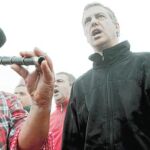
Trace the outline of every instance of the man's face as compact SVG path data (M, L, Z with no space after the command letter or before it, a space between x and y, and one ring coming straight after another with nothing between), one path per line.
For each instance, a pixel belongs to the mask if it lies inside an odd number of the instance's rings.
M56 74L55 79L54 95L54 97L56 105L59 105L63 103L65 99L69 99L70 95L71 86L70 84L67 76L63 74Z
M20 100L23 106L23 107L28 106L32 105L31 104L31 98L28 92L26 87L24 86L19 86L15 88L14 94L17 96L18 100Z
M83 18L83 26L85 34L89 43L97 50L108 48L116 44L116 42L118 39L116 32L118 31L119 33L119 25L113 21L109 14L108 10L105 9L100 6L93 6L84 11Z

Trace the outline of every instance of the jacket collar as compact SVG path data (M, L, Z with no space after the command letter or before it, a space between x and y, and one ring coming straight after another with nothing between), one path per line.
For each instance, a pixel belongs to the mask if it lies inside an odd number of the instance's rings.
M130 45L128 41L123 41L125 42L122 42L110 48L103 50L103 55L98 54L100 53L95 53L89 56L89 58L92 62L93 60L93 66L94 68L99 66L103 67L101 66L105 66L115 63L117 61L122 60L122 59L127 57L129 55L130 51Z
M59 105L56 105L56 109L62 111L67 108L68 102L69 104L69 99L65 99L63 103Z

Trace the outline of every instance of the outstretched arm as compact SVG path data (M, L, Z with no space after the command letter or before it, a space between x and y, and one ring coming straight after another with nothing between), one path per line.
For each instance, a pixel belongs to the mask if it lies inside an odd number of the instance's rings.
M18 139L18 148L22 150L30 149L35 150L41 149L41 148L46 141L48 136L49 127L50 111L54 85L54 74L53 69L52 62L49 57L45 55L41 50L35 49L34 52L22 52L21 55L23 57L28 57L39 56L44 55L45 59L41 64L36 67L36 70L31 73L29 73L26 69L21 66L16 65L12 65L12 69L14 70L20 75L24 78L28 91L31 96L32 100L32 104L30 112L26 120L21 128Z

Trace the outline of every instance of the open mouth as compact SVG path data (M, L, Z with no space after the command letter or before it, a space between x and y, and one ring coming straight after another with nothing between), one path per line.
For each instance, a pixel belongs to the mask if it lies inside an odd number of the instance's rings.
M92 32L92 36L95 36L101 33L102 31L99 29L94 29Z
M54 89L54 94L57 94L59 91L60 90Z

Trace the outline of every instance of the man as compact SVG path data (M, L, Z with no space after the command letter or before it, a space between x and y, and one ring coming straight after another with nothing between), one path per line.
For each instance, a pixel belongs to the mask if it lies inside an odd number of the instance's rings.
M19 83L16 87L14 91L14 93L17 97L17 98L21 103L24 109L29 112L30 111L31 103L31 101L32 103L31 98L29 94L25 85L25 83L23 79L21 79Z
M33 52L22 52L19 54L23 57L45 56L45 60L43 60L41 64L36 66L36 68L33 72L29 73L26 69L21 66L15 64L11 66L13 70L17 72L24 79L29 93L32 99L32 106L29 114L27 118L27 113L23 110L22 106L18 102L15 96L11 94L3 92L0 92L0 149L3 150L9 149L12 150L34 150L49 149L48 140L49 121L50 115L50 111L49 107L50 107L53 94L54 82L54 76L52 62L48 56L44 53L36 48ZM4 39L2 33L0 29L0 39ZM0 40L1 47L4 43L4 42Z
M74 83L69 104L67 110L64 128L63 143L62 149L65 150L150 150L150 53L134 53L130 52L130 46L127 40L119 43L119 25L113 12L108 8L98 3L92 3L85 7L83 15L83 27L88 41L94 49L94 54L88 58L93 62L93 68L83 75Z
M50 144L52 146L51 150L61 150L62 138L62 134L64 122L65 115L66 113L66 109L69 101L70 93L71 88L73 83L75 79L76 78L72 75L68 73L64 72L60 72L56 74L55 78L54 95L55 102L56 106L56 110L54 111L50 117L50 130L49 134Z

